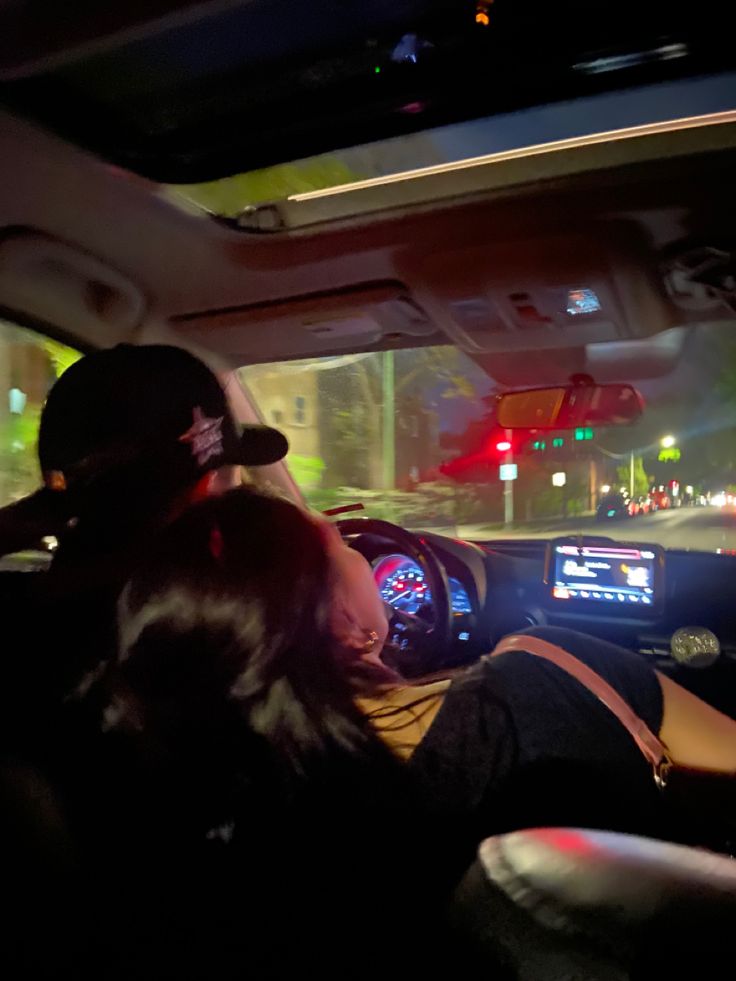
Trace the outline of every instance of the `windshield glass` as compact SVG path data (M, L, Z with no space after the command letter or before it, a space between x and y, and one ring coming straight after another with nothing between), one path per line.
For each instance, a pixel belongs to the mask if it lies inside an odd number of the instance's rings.
M472 356L450 345L245 366L239 374L267 422L283 429L292 445L286 462L308 503L320 512L360 503L368 516L384 518L411 529L435 530L473 539L548 537L577 532L658 543L669 548L736 551L736 348L728 324L670 331L652 341L588 346L586 363L598 379L631 382L647 403L641 419L634 426L553 432L511 432L499 428L495 419L495 394L526 385L564 383L578 367L567 352ZM636 364L648 364L649 377L637 377Z

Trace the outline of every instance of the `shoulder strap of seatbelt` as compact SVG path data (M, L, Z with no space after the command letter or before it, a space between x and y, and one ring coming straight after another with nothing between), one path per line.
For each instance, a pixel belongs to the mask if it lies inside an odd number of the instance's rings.
M590 667L561 647L533 635L508 635L499 643L490 655L494 656L511 651L523 651L551 662L574 678L600 700L619 721L629 733L646 759L653 767L655 779L659 786L664 786L671 763L666 747L613 687Z

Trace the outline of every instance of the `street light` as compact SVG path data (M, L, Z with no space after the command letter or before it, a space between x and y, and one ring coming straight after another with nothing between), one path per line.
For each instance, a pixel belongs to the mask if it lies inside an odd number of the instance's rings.
M662 448L668 449L674 447L676 443L676 438L672 435L667 435L662 437L660 441Z

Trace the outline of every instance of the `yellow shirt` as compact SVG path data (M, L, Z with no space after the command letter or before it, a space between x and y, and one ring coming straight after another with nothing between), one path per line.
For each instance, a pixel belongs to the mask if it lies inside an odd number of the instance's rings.
M449 678L434 682L390 688L377 695L357 700L358 707L365 713L379 737L401 759L408 760L429 729L442 705L445 693L451 682Z

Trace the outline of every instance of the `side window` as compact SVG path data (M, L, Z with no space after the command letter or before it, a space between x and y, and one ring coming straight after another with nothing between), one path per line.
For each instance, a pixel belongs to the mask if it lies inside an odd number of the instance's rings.
M40 413L49 390L57 378L81 356L78 352L36 332L0 319L0 506L11 503L38 488L40 481L36 451Z

